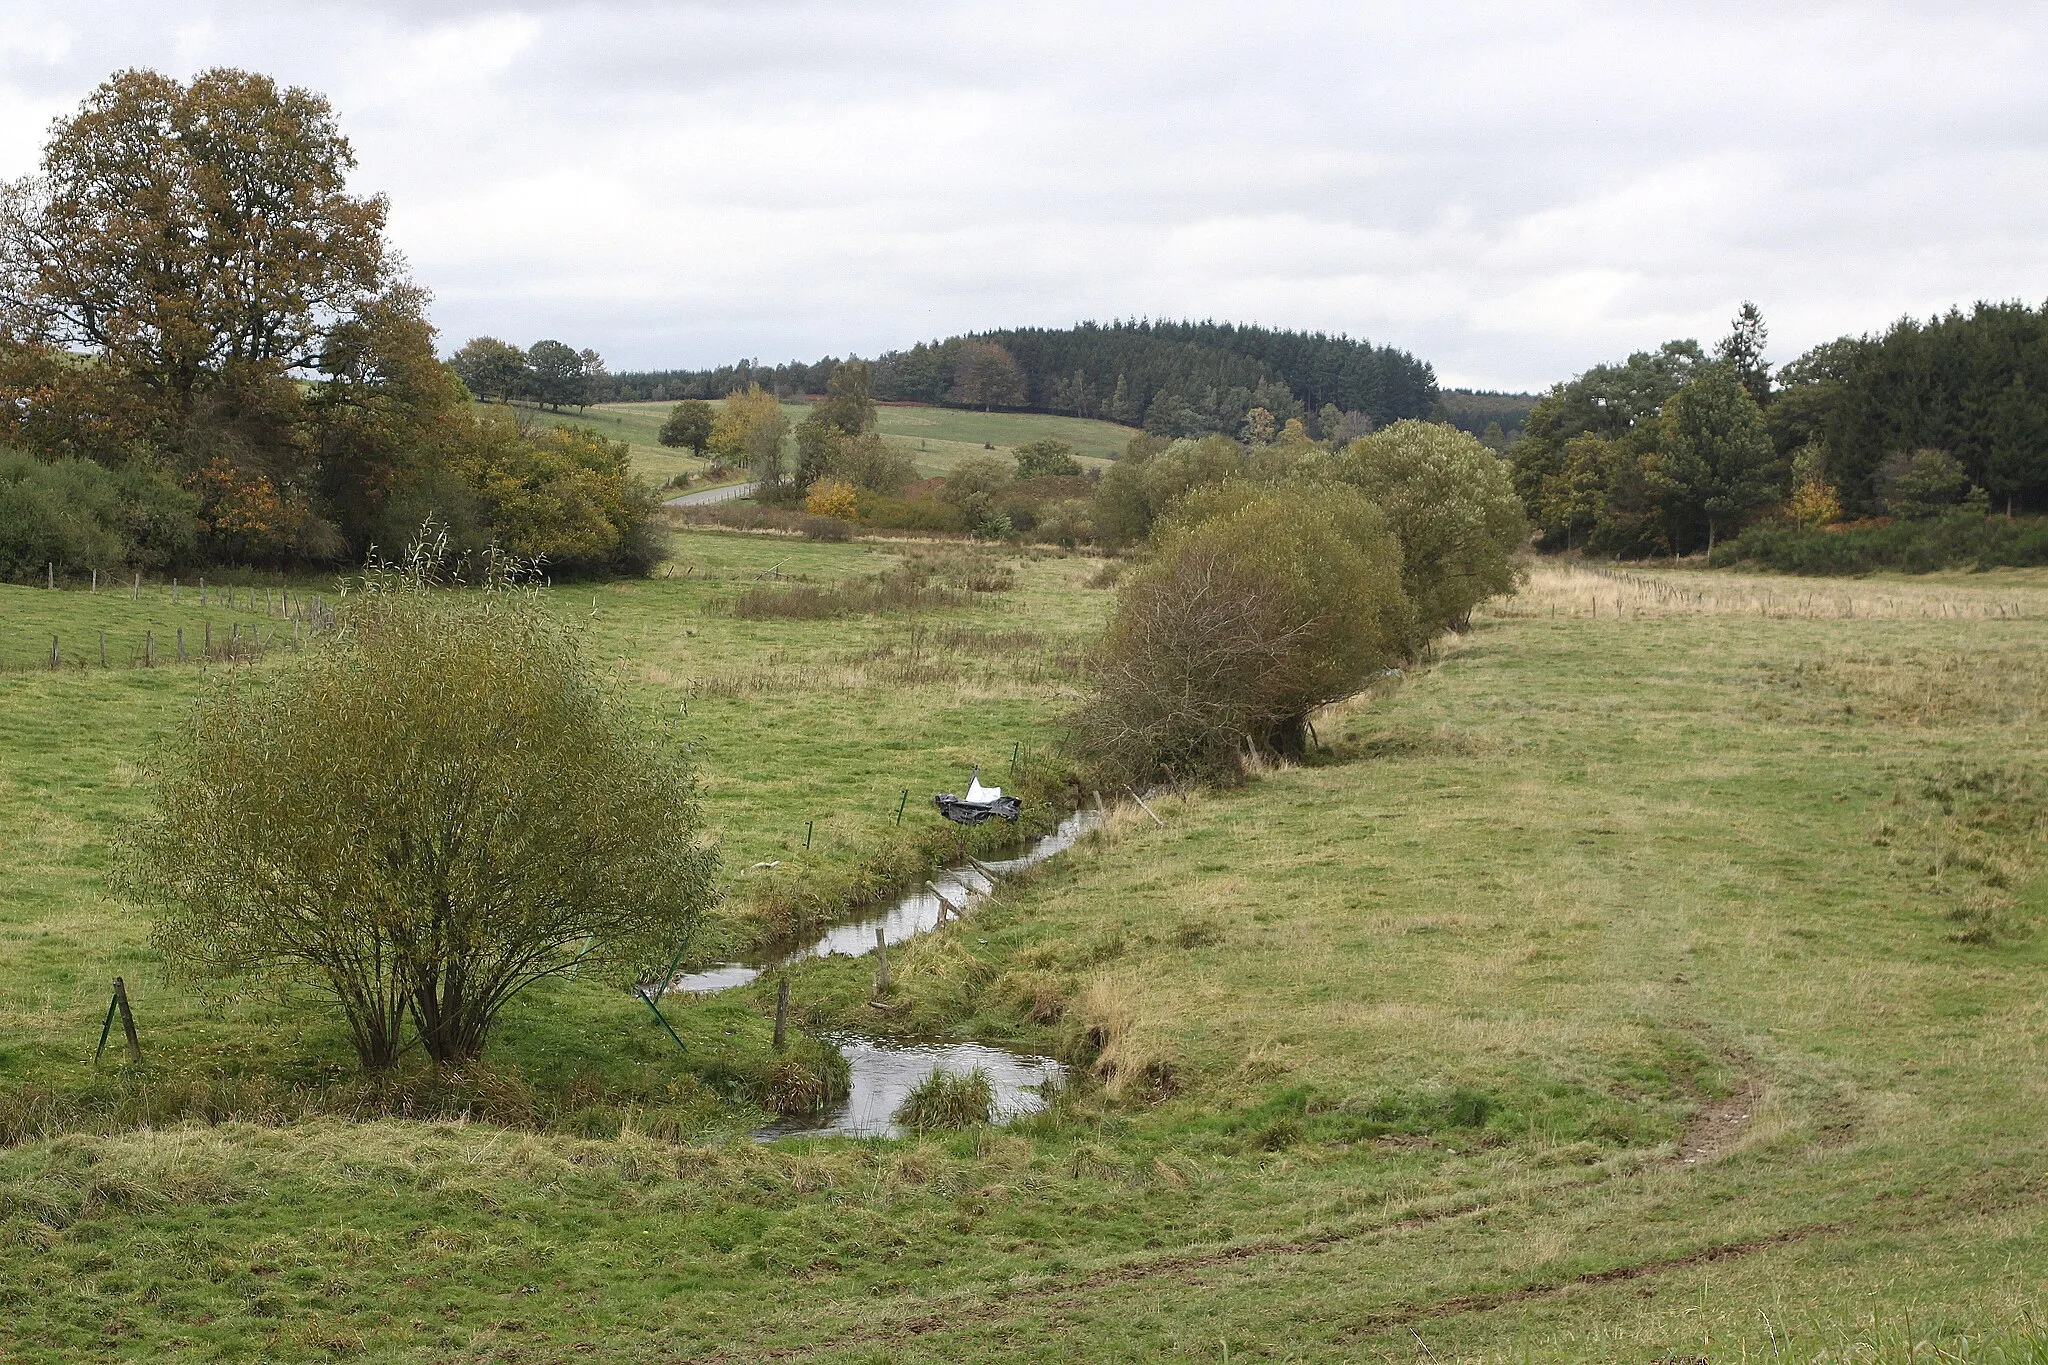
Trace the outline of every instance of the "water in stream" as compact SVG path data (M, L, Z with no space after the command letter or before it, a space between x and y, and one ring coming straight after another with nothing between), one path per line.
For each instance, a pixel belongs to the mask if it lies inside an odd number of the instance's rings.
M851 1090L844 1105L808 1120L784 1121L759 1132L764 1138L803 1134L891 1137L900 1133L892 1118L915 1085L937 1070L960 1075L980 1066L995 1084L998 1121L1037 1111L1044 1103L1041 1087L1062 1077L1065 1069L1056 1061L972 1043L891 1043L851 1034L830 1036L851 1068ZM703 995L746 985L766 972L800 961L837 954L858 957L874 952L877 926L887 944L901 943L940 925L941 900L929 889L919 889L878 912L831 928L807 947L754 961L726 963L676 977L668 989ZM969 910L993 889L993 878L1028 868L1068 849L1100 821L1095 813L1072 814L1018 857L945 870L929 880L956 910Z

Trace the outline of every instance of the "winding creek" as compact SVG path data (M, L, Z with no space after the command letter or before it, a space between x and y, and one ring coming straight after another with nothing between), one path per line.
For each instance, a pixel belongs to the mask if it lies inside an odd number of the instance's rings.
M913 1088L936 1070L960 1076L980 1067L995 1085L998 1122L1038 1111L1045 1103L1043 1086L1062 1080L1066 1069L1056 1060L970 1042L891 1042L843 1031L825 1036L846 1057L851 1073L850 1094L840 1106L803 1119L781 1121L758 1131L763 1140L795 1135L898 1136L902 1131L892 1118ZM814 942L793 952L721 964L676 977L668 989L691 994L710 994L747 985L765 973L809 959L840 955L859 957L874 952L878 927L884 942L895 946L941 925L941 894L955 909L970 913L1001 877L1025 870L1069 849L1101 820L1095 812L1076 812L1017 857L946 869L929 879L932 887L905 895L880 912L833 926Z

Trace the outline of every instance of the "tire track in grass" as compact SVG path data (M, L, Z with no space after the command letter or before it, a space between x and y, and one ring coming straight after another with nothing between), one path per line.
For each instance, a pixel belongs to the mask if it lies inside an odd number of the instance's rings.
M681 1365L723 1365L727 1362L794 1359L834 1350L894 1340L914 1340L975 1322L1000 1321L1034 1305L1057 1309L1084 1305L1088 1292L1267 1258L1311 1255L1395 1235L1488 1216L1531 1199L1593 1190L1613 1181L1668 1167L1667 1161L1641 1167L1599 1171L1593 1178L1535 1185L1368 1227L1333 1228L1301 1238L1241 1243L1207 1252L1161 1256L1109 1265L1061 1281L1012 1290L993 1289L976 1296L926 1308L896 1322L800 1345L723 1350L687 1358Z

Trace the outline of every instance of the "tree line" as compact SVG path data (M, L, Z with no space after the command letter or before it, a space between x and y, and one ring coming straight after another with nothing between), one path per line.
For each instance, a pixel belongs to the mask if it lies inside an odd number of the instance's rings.
M1693 339L1674 340L1556 385L1536 402L1511 453L1514 477L1546 549L1579 548L1628 558L1705 550L1750 526L1828 527L1861 521L2048 512L2048 309L2016 303L1983 303L1922 322L1906 317L1881 333L1828 341L1773 371L1766 358L1768 331L1756 305L1745 303L1728 334L1709 352Z
M450 357L448 364L475 397L488 401L526 400L557 411L566 406L587 407L606 391L606 370L602 358L592 349L577 350L559 341L544 338L525 350L494 337L482 336L469 340Z
M1123 321L1058 329L1015 329L959 336L886 353L870 361L874 398L968 407L1026 409L1108 419L1171 437L1240 433L1251 409L1263 408L1281 421L1299 417L1318 439L1346 439L1394 421L1431 415L1439 397L1433 369L1408 353L1343 337L1214 323ZM598 387L612 401L716 399L757 385L776 396L822 392L839 360L768 366L749 360L711 370L626 373L606 377Z
M550 563L554 572L633 570L654 558L653 494L629 473L625 445L473 410L461 382L437 359L425 295L385 240L386 200L349 191L355 155L323 96L248 72L218 68L185 83L148 70L117 73L53 128L35 172L0 189L0 449L15 452L0 462L0 574L221 561L278 565L358 562L374 546L402 545L429 518L444 525L461 548L491 545ZM519 354L549 402L575 401L561 385L590 381L596 357L548 342Z

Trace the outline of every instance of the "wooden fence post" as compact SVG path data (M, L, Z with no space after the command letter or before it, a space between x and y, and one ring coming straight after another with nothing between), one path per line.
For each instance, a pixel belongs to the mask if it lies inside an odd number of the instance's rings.
M875 928L875 934L877 957L876 992L877 996L887 995L890 989L890 978L886 939L883 926L878 923Z
M114 998L124 1032L127 1048L131 1061L139 1063L142 1059L136 1027L123 979L117 976L113 982Z
M100 662L103 669L107 667L105 630L99 631L99 648Z
M183 664L187 659L183 636L182 625L176 628L176 644L178 661Z
M144 667L153 667L153 630L146 630L145 636Z
M61 657L58 638L54 633L52 639L51 660L50 667L54 670L61 668Z
M773 1048L779 1053L785 1049L789 996L789 983L786 972L778 982L773 1038Z

